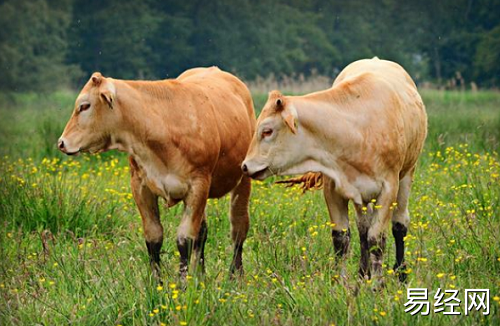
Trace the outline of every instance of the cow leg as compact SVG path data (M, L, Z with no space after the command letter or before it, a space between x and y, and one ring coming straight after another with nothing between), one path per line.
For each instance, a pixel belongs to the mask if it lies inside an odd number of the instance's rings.
M335 253L338 259L342 261L348 251L350 243L350 233L348 213L348 200L340 196L335 190L334 181L324 176L324 196L327 205L331 223L333 224L332 229L332 237Z
M400 180L397 198L397 206L394 211L392 219L392 233L395 239L396 253L396 262L393 269L399 277L400 282L406 281L407 274L405 272L404 255L405 245L404 240L406 236L410 219L408 208L409 195L413 179L413 174L414 170L411 170Z
M179 272L181 279L185 279L187 275L192 250L195 249L197 258L196 263L200 260L205 258L203 252L206 239L206 226L204 213L209 191L210 183L210 178L200 178L192 182L190 191L184 200L184 210L181 222L178 228L177 237L177 245L180 255L180 263Z
M146 245L148 250L153 275L160 281L160 252L163 240L163 228L161 224L158 205L158 197L151 192L140 177L139 172L139 168L133 159L130 157L131 183L132 193L140 213L142 219L144 236L146 241Z
M248 213L249 200L251 189L251 183L250 178L243 176L241 180L231 193L230 214L229 216L231 225L231 237L233 242L234 250L233 256L230 268L231 275L237 273L241 275L243 274L242 256L243 244L247 236L249 228L249 211Z
M195 263L203 275L205 272L205 257L204 255L205 245L207 238L208 231L206 219L206 216L204 215L200 225L200 229L194 245Z
M357 216L357 224L360 240L360 255L359 272L359 276L364 279L367 278L368 280L371 276L370 271L370 255L368 243L368 232L370 225L372 221L372 210L367 209L363 210L363 205L355 205Z
M371 274L377 281L381 281L382 274L383 254L385 249L386 237L386 230L392 217L392 213L391 206L396 200L399 186L398 177L396 176L384 182L382 190L377 200L376 206L374 207L372 223L368 231L368 247L370 252Z

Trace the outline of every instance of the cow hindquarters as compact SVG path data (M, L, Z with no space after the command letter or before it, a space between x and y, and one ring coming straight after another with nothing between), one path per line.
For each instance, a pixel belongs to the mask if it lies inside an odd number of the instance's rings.
M141 217L143 226L143 230L149 255L150 262L153 274L160 281L160 252L163 240L163 228L161 224L158 203L158 197L151 192L140 177L138 167L133 159L130 159L131 177L131 185L133 196L139 210Z
M249 228L249 215L248 208L251 189L251 182L249 178L244 175L241 180L231 193L230 216L229 215L231 226L231 236L234 247L234 251L230 269L232 276L236 273L243 274L242 256L243 244L246 239Z

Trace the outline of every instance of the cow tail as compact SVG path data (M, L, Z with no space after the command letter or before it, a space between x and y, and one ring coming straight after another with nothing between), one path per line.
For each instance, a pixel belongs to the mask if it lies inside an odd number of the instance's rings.
M303 192L304 193L309 190L318 190L322 188L324 182L322 173L316 172L310 172L298 177L285 180L277 181L274 183L280 184L284 184L288 187L291 187L295 185L299 185Z

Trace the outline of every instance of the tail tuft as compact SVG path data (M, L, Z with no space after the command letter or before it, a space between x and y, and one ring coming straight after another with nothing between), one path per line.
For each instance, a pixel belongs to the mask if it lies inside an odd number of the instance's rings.
M280 184L284 184L288 187L291 187L295 185L300 185L304 193L309 190L320 190L323 186L323 175L318 172L310 172L298 177L294 178L285 180L277 181L274 183Z

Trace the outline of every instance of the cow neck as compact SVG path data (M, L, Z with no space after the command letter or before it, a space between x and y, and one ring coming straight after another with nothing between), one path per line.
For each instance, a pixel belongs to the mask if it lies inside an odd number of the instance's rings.
M289 97L291 106L292 104L297 112L299 133L303 133L308 142L302 148L308 153L304 154L309 157L308 162L314 162L314 171L322 172L334 180L338 190L345 196L352 199L357 203L361 202L361 198L359 193L348 181L345 177L341 167L337 164L343 150L343 138L357 137L353 121L353 115L348 112L345 108L334 100L331 94L319 92L313 96L305 96Z
M161 112L157 111L158 106L146 104L159 101L170 101L172 97L169 80L164 81L126 81L127 93L127 97L121 101L120 106L123 122L123 127L112 138L113 148L114 148L132 155L139 162L152 162L161 164L162 160L158 153L166 154L165 148L158 148L164 144L168 127L159 127L165 120ZM151 144L155 145L157 148L151 148Z
M311 135L312 138L323 143L326 140L334 147L338 144L337 140L340 140L353 132L353 116L340 104L336 103L334 99L330 93L326 92L322 94L320 92L309 95L303 96L290 97L291 103L297 112L298 122L299 128L301 128ZM324 146L324 143L317 145ZM322 137L317 137L317 135L322 135Z

